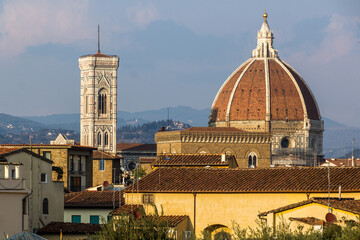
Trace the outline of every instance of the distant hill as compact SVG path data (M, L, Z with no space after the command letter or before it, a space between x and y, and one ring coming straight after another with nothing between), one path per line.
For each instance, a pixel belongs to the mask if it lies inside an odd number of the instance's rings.
M127 125L122 127L117 130L117 142L130 143L155 143L154 137L155 133L159 131L162 127L166 127L167 130L182 130L191 127L190 125L182 123L178 121L172 121L162 120L160 121L155 121L148 123L142 125L134 126Z
M45 128L45 125L38 122L10 115L2 113L0 113L0 133L12 133L31 132L36 131L40 129Z
M0 135L0 142L8 141L3 133L20 134L23 132L27 133L41 129L61 129L72 134L80 130L80 114L57 114L45 116L38 116L16 117L5 114L0 114ZM179 122L187 124L190 126L207 126L210 108L199 110L189 107L179 106L153 110L137 112L118 111L118 128L121 129L125 126L130 126L134 127L139 126L156 121L167 120L169 111L169 118ZM359 148L360 144L360 128L351 127L337 122L331 119L324 118L325 129L324 134L324 153L326 158L339 157L343 156L351 151L351 144L353 137L355 140L355 148ZM126 138L126 141L132 141L136 142L143 141L149 142L149 137L144 137L139 134L129 133ZM147 134L145 129L142 134Z

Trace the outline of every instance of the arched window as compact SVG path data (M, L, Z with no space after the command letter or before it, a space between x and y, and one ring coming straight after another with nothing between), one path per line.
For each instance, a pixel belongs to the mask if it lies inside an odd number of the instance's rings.
M101 144L101 136L102 138L100 131L97 135L97 143L99 147Z
M107 146L109 145L108 134L109 133L105 132L104 137L104 145Z
M44 198L43 201L43 214L48 214L49 212L48 213L49 207L49 203L47 198Z
M101 91L98 96L98 113L101 114L105 114L107 113L106 108L107 110L107 96L105 92L103 91Z
M248 157L248 167L251 168L255 168L257 165L257 157L255 153L253 152L251 152Z
M286 137L282 139L281 142L281 147L284 148L288 148L290 144L289 139Z

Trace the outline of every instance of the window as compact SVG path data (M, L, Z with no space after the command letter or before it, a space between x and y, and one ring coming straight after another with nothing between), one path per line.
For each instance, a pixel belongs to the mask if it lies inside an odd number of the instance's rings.
M78 171L82 171L82 161L80 156L79 155L78 162Z
M74 171L74 160L73 155L70 155L69 158L69 165L70 171Z
M49 203L47 198L44 198L43 201L43 214L48 214L49 212L48 211L49 207Z
M153 204L154 202L154 195L152 194L143 194L143 203L146 204Z
M74 223L81 223L81 215L72 215L71 220L72 218L71 222Z
M105 92L103 90L100 94L99 92L98 99L98 113L101 114L106 114L107 98L107 96Z
M289 141L290 140L286 137L282 139L281 142L281 147L284 148L288 148L290 144Z
M97 135L97 143L99 147L101 144L101 136L102 138L100 131Z
M41 180L40 178L41 183L47 183L47 174L45 173L41 173Z
M43 153L43 157L47 158L47 159L51 160L51 152L49 151L44 151Z
M248 167L251 168L255 168L257 165L257 157L255 153L253 152L251 152L248 157Z
M70 191L72 191L76 192L81 191L81 177L70 177Z
M15 171L15 169L11 169L11 178L14 179L16 178Z
M91 215L90 218L90 223L93 224L99 224L99 216L97 215Z
M99 169L100 171L104 171L105 169L104 159L100 159L99 162Z
M104 145L107 146L108 146L108 141L109 143L108 138L108 134L109 133L105 132L104 137Z

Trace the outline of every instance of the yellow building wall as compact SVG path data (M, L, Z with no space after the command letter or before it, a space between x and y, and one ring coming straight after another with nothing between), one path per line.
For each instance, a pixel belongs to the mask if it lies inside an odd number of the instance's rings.
M327 197L327 193L305 194L307 193L196 193L196 219L194 222L194 195L191 193L154 193L154 202L159 210L163 207L164 215L188 215L190 219L189 230L195 229L197 236L208 226L218 224L224 225L231 228L233 221L237 222L242 228L257 226L256 221L259 213L302 201L312 197ZM126 193L125 198L126 204L142 204L142 193ZM349 197L360 198L360 192L354 193L342 193L343 198ZM151 206L145 205L145 209L149 214L154 210ZM338 193L332 193L331 197L337 197Z
M113 170L112 166L112 160L104 160L104 164L105 166L104 171L100 171L99 167L99 161L101 160L93 160L93 186L103 185L104 181L108 181L109 184L113 183L112 182L112 174Z

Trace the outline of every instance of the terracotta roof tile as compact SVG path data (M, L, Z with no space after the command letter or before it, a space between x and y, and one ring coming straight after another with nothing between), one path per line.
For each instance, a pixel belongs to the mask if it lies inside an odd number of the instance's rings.
M64 207L67 208L113 208L114 200L114 196L115 198L115 207L119 207L119 199L121 199L119 191L83 191L79 192L74 192L65 194L64 200L65 198Z
M127 214L132 213L137 210L142 209L143 209L143 205L139 204L126 204L124 205L119 208L116 208L118 209L112 211L111 214L116 215L121 214L125 214L123 213Z
M352 159L350 158L348 159L326 159L326 161L322 164L321 164L322 166L327 165L327 162L329 162L335 165L340 167L347 166L347 167L352 166ZM354 162L355 166L360 166L360 159L354 159Z
M0 155L3 154L12 152L21 149L19 148L0 148Z
M323 220L313 217L296 218L294 218L290 217L289 220L292 221L297 221L307 224L314 226L315 225L328 225L326 224L328 223Z
M117 151L152 151L156 152L156 144L137 143L117 143Z
M97 148L89 146L78 145L62 144L31 144L33 145L27 144L0 144L0 147L19 147L30 148L31 145L33 148L50 147L55 147L53 148L60 147L66 148L81 149L97 149Z
M61 229L64 234L74 233L83 233L81 234L90 233L94 233L98 231L101 231L101 226L100 224L80 223L72 223L56 222L52 222L47 225L41 228L36 232L40 234L48 233L59 234Z
M354 198L330 198L330 206L333 208L342 210L354 213L355 214L360 214L360 200L354 200ZM270 213L277 213L302 206L312 203L318 203L323 205L328 206L328 198L311 198L311 199L284 206L279 208L274 209L264 212L260 213L259 216L265 216Z
M93 151L93 159L96 160L101 159L110 160L121 159L121 157L117 156L116 155L101 151L95 150L97 151Z
M156 160L152 165L156 167L159 166L229 166L229 162L236 162L235 156L233 155L226 155L225 161L223 162L221 161L222 155L220 154L165 154L163 155L159 155Z
M151 172L141 179L135 187L141 192L320 192L326 192L328 187L328 169L319 167L296 167L294 168L272 168L246 169L186 168L159 168ZM360 191L360 167L354 167L350 168L346 167L333 167L330 174L332 186L331 191L338 191L337 186L342 185L342 191ZM134 185L131 185L122 191L126 192L130 192Z

